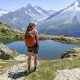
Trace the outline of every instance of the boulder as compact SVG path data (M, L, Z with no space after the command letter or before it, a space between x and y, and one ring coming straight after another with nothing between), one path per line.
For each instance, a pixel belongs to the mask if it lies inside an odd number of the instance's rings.
M68 58L80 58L80 48L73 48L73 49L66 51L61 55L61 59Z
M13 57L11 55L13 51L4 45L2 44L0 44L0 58L4 60L7 60Z

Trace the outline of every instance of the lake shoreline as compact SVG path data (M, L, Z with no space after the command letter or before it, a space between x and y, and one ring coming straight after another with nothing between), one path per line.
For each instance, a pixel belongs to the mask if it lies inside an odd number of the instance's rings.
M56 40L41 40L39 43L39 55L42 60L51 60L60 59L63 52L67 50L70 50L72 48L80 47L79 45L73 44L67 44L55 41ZM21 54L27 54L27 48L24 42L25 41L17 41L7 44L5 44L7 47L15 49Z
M60 42L68 44L75 44L80 45L80 36L79 38L77 37L73 37L61 35L51 35L43 34L39 34L39 40L50 40L48 39L53 40ZM7 37L5 33L3 33L5 37L1 36L0 38L0 42L5 43L14 42L15 41L24 40L22 38L24 34L24 32L17 31L13 31L14 33L10 33L13 35L7 34ZM9 30L10 32L11 32L11 30ZM3 27L3 29L4 29L4 28ZM1 34L2 36L2 33ZM9 36L10 36L10 37L9 38Z
M50 35L40 34L39 37L40 40L54 40L62 43L71 44L75 44L80 45L80 36L79 38L77 37L70 37L62 35L57 36L55 35Z

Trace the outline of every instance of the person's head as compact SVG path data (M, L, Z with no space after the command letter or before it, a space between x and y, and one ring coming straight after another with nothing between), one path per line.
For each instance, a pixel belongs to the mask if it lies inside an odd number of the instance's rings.
M33 23L29 23L28 27L27 28L26 33L34 29L35 28L35 24Z

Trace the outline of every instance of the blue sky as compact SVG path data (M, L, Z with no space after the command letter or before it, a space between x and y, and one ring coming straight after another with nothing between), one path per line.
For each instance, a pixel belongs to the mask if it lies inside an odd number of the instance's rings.
M38 5L45 9L48 9L59 10L64 8L71 4L71 3L75 1L76 0L0 0L0 8L3 9L8 9L6 10L10 9L8 10L15 9L27 6L28 3L29 5L29 3L33 5L33 6Z

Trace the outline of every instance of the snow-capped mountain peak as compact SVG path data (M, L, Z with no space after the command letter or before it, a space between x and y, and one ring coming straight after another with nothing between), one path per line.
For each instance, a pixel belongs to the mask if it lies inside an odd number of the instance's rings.
M40 20L46 19L48 17L55 12L55 10L52 14L49 10L46 10L42 8L39 6L33 6L30 4L29 4L25 7L27 8L24 8L26 14L27 14L35 19L39 21Z
M50 16L38 25L38 29L39 33L50 34L62 35L73 36L78 37L79 36L80 38L80 0L76 0L76 1L72 3L72 4L65 8L59 11L58 11ZM39 27L42 26L44 27Z
M44 14L42 14L35 9L31 4L28 4L24 9L26 14L30 16L36 20L37 18L37 20L41 18L43 15Z
M0 17L0 21L4 23L12 25L18 28L23 30L23 27L26 28L26 26L28 23L34 21L32 22L36 22L46 19L48 17L50 17L48 16L53 14L54 13L50 13L49 10L46 10L40 7L39 7L36 9L33 5L29 4L25 7L22 7L18 9L12 11L11 9L11 11L7 13L5 11L6 15L5 14ZM3 12L1 11L1 13L5 13ZM41 12L40 13L40 11L41 11Z
M29 4L26 6L30 8L31 7L33 6L29 3Z
M32 5L29 3L26 7L25 9L27 10L32 9L34 9Z
M79 0L78 0L74 2L65 9L69 10L80 10L80 4Z

